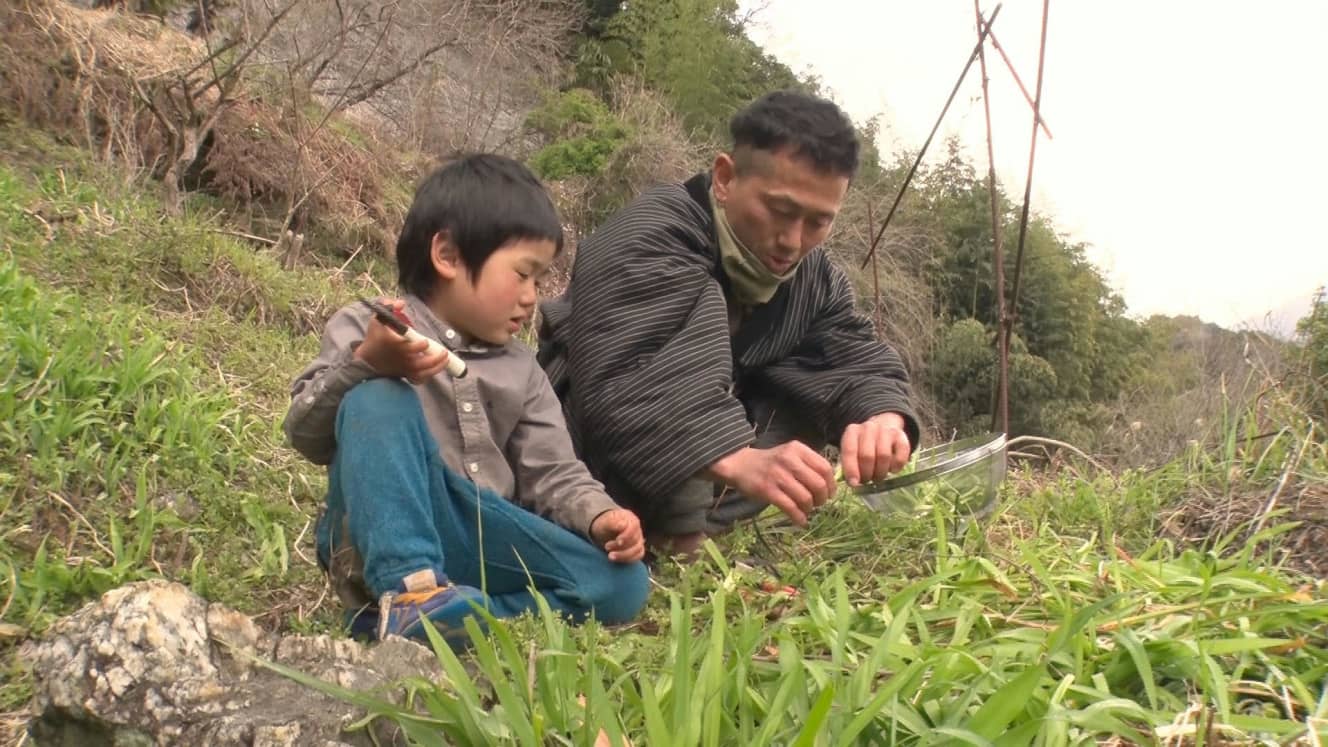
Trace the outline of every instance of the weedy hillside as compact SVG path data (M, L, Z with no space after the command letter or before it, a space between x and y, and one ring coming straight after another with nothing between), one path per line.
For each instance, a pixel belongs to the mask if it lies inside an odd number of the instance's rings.
M420 744L588 744L597 736L640 744L1319 744L1328 733L1328 597L1321 579L1328 459L1323 431L1289 392L1271 383L1254 408L1227 411L1215 440L1197 439L1181 457L1156 469L1107 473L1075 460L1015 469L1003 489L999 511L979 525L943 513L889 521L843 495L801 532L770 518L713 543L694 566L661 565L647 615L632 626L571 628L548 616L498 624L462 661L440 647L443 680L408 682L410 710L309 681L396 723ZM340 633L336 611L313 560L311 528L325 483L322 474L285 447L279 430L290 379L315 352L323 318L358 293L380 292L391 273L371 252L342 263L282 265L283 256L233 236L224 205L196 194L185 199L179 217L166 216L158 191L12 120L0 127L0 679L6 738L19 739L31 688L15 645L110 587L165 576L255 616L266 629Z

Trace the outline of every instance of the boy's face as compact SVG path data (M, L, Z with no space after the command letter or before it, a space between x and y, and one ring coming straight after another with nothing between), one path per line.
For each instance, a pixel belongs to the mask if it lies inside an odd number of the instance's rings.
M533 315L537 299L537 284L554 261L556 250L555 243L546 239L518 239L509 242L492 253L478 274L465 267L455 249L441 235L434 240L433 254L435 269L444 281L434 299L434 308L451 324L465 335L496 345L506 344Z

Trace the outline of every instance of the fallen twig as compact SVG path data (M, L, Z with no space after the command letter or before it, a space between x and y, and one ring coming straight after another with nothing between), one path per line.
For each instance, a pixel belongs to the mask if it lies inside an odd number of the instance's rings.
M213 233L235 237L266 244L272 246L278 243L276 240L243 232L223 229L209 229Z

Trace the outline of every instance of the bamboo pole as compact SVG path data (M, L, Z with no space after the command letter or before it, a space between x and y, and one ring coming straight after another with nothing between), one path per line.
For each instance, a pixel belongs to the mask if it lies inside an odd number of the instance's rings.
M1040 111L1044 70L1049 0L1044 0L1043 7L1034 110L1034 124L1031 132L1028 167L1024 196L1021 214L1014 272L1013 287L1010 302L1006 315L1001 319L1004 327L1003 355L1007 356L1013 327L1018 315L1018 305L1029 210L1038 131L1038 115Z
M989 96L988 76L984 50L979 48L979 57L985 118L987 154L989 164L988 177L993 245L993 256L995 303L995 319L998 332L997 347L999 359L996 387L996 406L993 411L992 430L1009 434L1008 361L1008 347L1006 343L1006 329L1004 324L1005 308L1004 301L1005 285L1003 261L1002 230L999 212L994 156L992 125ZM975 17L980 35L983 22L979 0L974 0Z
M879 243L898 207L928 148L974 61L978 56L993 23L1002 6L998 4L982 28L979 38L931 131L918 154L897 194L893 203L875 237L872 241L867 254L860 266L863 269L874 257Z

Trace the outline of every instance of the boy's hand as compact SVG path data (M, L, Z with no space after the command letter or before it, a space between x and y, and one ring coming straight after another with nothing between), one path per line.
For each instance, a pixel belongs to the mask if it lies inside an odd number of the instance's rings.
M590 528L591 539L603 548L611 561L622 563L636 562L644 557L645 545L643 535L638 517L629 510L619 508L606 511L594 519Z
M444 350L436 354L425 353L428 348L428 341L421 340L411 341L399 335L378 321L376 317L371 317L364 339L355 351L355 357L363 360L382 376L405 378L418 385L444 370L448 359L448 352ZM405 301L398 299L380 299L381 303L395 310L404 309Z

